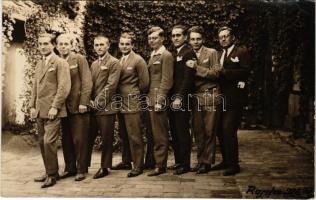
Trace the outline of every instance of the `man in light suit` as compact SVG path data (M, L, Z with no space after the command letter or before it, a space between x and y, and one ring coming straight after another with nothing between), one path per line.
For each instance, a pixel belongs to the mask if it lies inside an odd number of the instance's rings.
M69 66L65 60L60 58L53 52L54 46L52 40L55 38L49 34L41 34L38 38L38 47L43 59L38 62L36 66L35 77L33 82L33 86L30 103L29 108L30 106L31 117L37 119L37 123L40 149L46 171L45 175L38 177L33 180L36 182L44 182L42 188L50 187L56 184L56 179L59 177L58 172L57 142L60 128L61 118L67 116L67 113L65 103L67 97L70 91L71 85Z
M118 84L120 77L121 70L121 66L118 60L108 53L110 45L109 39L106 36L100 35L94 38L94 48L99 58L92 63L91 68L93 87L92 86L91 105L94 109L90 120L93 120L93 124L96 124L97 128L89 134L89 149L87 162L90 160L95 139L97 134L97 130L99 129L101 134L102 144L101 166L93 178L98 179L108 175L109 173L108 168L112 167L112 154L114 134L114 126L116 113L118 112L117 103L115 100L116 92Z
M122 68L119 85L118 87L120 95L123 101L120 111L119 117L120 137L122 142L123 150L122 154L127 151L130 150L133 163L133 169L128 173L127 177L134 177L143 173L144 155L144 147L142 135L142 125L140 113L140 95L144 93L148 89L149 83L149 76L146 62L141 56L133 51L134 34L130 32L131 33L122 33L119 42L119 48L123 55L120 59L120 61ZM113 169L117 169L129 163L120 163ZM124 148L129 149L124 151Z
M219 62L217 51L214 49L205 47L203 44L204 40L204 31L202 27L198 26L193 26L188 30L189 42L195 52L197 57L197 61L187 61L187 66L196 69L195 89L193 111L193 129L195 140L197 147L197 156L198 164L190 171L194 171L198 174L206 173L211 169L211 165L215 160L216 132L216 127L219 117L220 111L219 104L221 103L219 94L220 94L218 79L221 66Z
M246 82L250 73L250 58L247 50L244 46L240 46L235 43L235 37L231 28L225 26L219 29L218 34L220 44L223 49L219 55L221 64L223 67L220 73L220 85L222 94L225 96L226 104L226 110L221 111L221 117L219 127L218 134L223 160L221 163L213 167L212 170L225 169L223 176L233 175L240 172L239 160L237 131L241 121L243 107L247 102Z
M66 101L67 117L62 119L61 123L62 127L62 143L65 166L64 173L59 178L65 178L76 175L75 180L78 181L85 179L85 174L87 166L85 161L88 148L88 135L90 119L90 115L87 112L87 105L89 104L90 100L92 85L91 71L90 70L86 59L82 55L74 53L71 50L73 44L73 40L70 35L62 34L57 38L57 48L62 58L66 59L69 65L71 77L71 91Z
M148 35L148 41L149 45L153 50L148 64L150 80L150 83L148 95L149 111L152 129L154 145L154 156L156 164L155 169L147 175L149 176L157 176L166 172L166 168L168 155L168 118L166 108L168 106L167 95L172 86L173 82L173 61L172 54L167 50L163 44L164 38L164 30L159 27L152 27L147 31Z
M170 115L170 124L171 128L172 144L174 151L175 161L175 165L168 168L174 169L174 174L178 175L186 173L190 171L191 140L189 129L190 127L189 123L190 117L190 111L189 95L193 94L194 87L195 73L195 69L186 66L186 61L196 59L196 55L190 46L186 43L187 37L187 32L186 28L182 25L175 25L172 30L172 39L173 45L175 49L174 56L174 84L172 88L170 93L172 104Z

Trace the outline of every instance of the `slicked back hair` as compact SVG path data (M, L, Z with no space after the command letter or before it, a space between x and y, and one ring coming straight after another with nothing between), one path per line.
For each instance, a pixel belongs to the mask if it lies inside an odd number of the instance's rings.
M190 35L192 32L197 33L199 33L202 37L203 39L205 37L205 33L203 27L199 26L192 26L188 31L188 37L190 37Z
M154 32L158 32L158 34L160 37L164 37L164 31L161 27L155 26L150 28L149 28L147 32L148 35L152 34Z

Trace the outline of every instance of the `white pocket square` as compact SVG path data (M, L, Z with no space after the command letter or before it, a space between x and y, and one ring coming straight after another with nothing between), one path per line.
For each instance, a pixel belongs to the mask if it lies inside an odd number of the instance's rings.
M71 69L77 68L78 66L78 64L74 64L76 65L71 65L70 68Z
M157 61L152 64L161 64L159 63L161 62Z
M48 72L54 71L56 69L54 68L50 68L49 67Z
M205 63L209 61L208 57L207 59L203 60L203 63Z
M176 60L178 61L178 62L182 60L182 55L181 57L179 56L178 55Z
M132 70L134 68L130 67L127 67L127 70Z
M100 66L101 70L105 70L109 68L106 66Z
M239 58L237 57L233 58L231 58L231 61L234 62L239 62Z

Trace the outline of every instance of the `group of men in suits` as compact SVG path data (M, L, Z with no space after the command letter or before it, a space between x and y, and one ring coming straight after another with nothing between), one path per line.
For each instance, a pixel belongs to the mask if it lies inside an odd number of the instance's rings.
M94 38L94 49L99 58L92 63L90 68L84 56L72 52L72 38L65 34L58 35L56 47L60 56L54 53L53 36L44 33L38 37L38 47L43 58L37 65L30 104L31 118L37 118L40 148L45 168L45 174L35 179L36 182L44 182L42 188L55 185L57 179L75 176L76 181L84 180L90 164L95 137L100 133L102 142L101 165L93 179L103 178L109 174L108 168L115 170L129 169L128 177L134 177L142 174L144 168L153 168L147 176L157 176L166 172L169 146L169 130L172 140L171 145L174 151L175 164L167 168L174 170L174 174L178 175L193 171L200 174L215 170L225 169L224 175L233 175L239 172L237 130L240 124L242 108L247 99L245 86L249 72L249 57L246 48L237 45L231 28L225 26L218 30L219 41L223 49L219 55L215 49L205 47L203 43L205 39L203 27L193 26L188 31L184 25L177 25L172 28L171 35L173 51L168 51L164 45L165 31L158 26L148 29L148 43L152 51L148 63L138 54L133 51L135 36L129 32L122 33L119 40L119 46L122 56L119 60L109 54L110 41L105 35L99 35ZM117 115L119 123L119 134L122 146L122 162L112 167L112 153L114 134L114 124ZM153 162L144 165L144 147L141 116L145 112L149 118L148 131L148 147L152 146L152 152L147 147L147 154L153 154ZM57 143L60 126L62 131L62 143L65 166L64 173L58 174ZM193 132L197 148L197 166L190 168L191 140L190 127ZM219 139L223 161L214 167L215 157L216 135Z

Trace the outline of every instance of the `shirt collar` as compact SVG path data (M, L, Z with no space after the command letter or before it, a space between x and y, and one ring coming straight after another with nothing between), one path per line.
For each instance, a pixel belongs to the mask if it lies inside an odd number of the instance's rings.
M231 45L227 50L227 56L230 54L235 46L235 44Z
M128 58L130 55L132 51L132 49L129 54L125 55L122 55L122 59L125 59L123 58L127 59L128 59Z
M196 54L200 54L202 50L203 46L201 46L201 47L198 51L194 50L194 51Z
M51 53L47 56L44 56L45 64L46 66L53 55L55 53L53 52Z
M177 53L179 53L181 49L186 45L184 43L181 47L177 48Z
M100 58L99 56L99 61L103 61L106 56L107 56L108 52L106 52L103 57Z
M157 51L153 51L151 54L151 58L152 57L156 55L161 55L166 49L164 45L162 45Z

